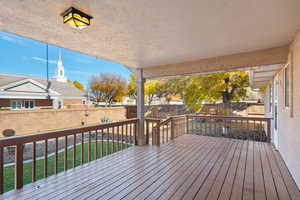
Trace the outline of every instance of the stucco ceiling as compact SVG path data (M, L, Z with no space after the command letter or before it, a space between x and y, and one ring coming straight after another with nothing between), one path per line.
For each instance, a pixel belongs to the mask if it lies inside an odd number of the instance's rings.
M0 0L0 29L66 48L120 63L131 68L135 68L177 63L256 50L281 46L290 43L295 34L300 28L300 0L294 0L128 0L124 1L118 0L9 0ZM84 30L75 30L63 24L60 14L71 6L77 8L93 16L92 25Z

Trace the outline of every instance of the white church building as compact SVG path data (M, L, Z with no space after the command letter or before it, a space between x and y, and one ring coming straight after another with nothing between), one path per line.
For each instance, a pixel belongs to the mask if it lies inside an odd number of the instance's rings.
M65 108L72 106L86 104L86 98L85 93L77 88L71 83L69 83L67 78L65 75L65 71L60 53L57 63L54 77L48 80L44 78L20 75L10 74L6 74L0 73L0 109L9 109L13 110L26 109L54 108L54 109Z

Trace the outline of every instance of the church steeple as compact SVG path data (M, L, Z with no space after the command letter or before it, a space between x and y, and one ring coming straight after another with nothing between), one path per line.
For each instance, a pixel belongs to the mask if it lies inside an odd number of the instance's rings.
M55 77L54 77L57 81L62 82L67 82L67 78L65 76L64 67L62 62L61 53L61 49L59 49L59 57L57 63L55 74Z

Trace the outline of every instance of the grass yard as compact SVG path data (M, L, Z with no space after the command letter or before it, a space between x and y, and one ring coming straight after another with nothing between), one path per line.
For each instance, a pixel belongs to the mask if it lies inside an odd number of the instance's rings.
M10 190L14 189L14 182L15 166L8 166L4 168L4 191L6 192ZM103 142L103 154L102 151L102 143L98 141L98 158L105 156L113 152L113 142ZM32 182L32 162L26 162L23 166L23 181L24 185ZM36 160L36 179L38 180L44 178L44 159L39 159L41 160ZM54 165L55 157L56 156L52 155L48 157L48 176L54 175ZM58 153L58 172L64 171L64 151ZM68 169L73 168L73 148L69 148L67 154ZM76 165L74 166L79 166L81 163L81 144L76 145ZM127 148L131 145L123 144L119 144L115 143L115 151L119 151L123 149ZM84 163L88 163L88 144L84 144ZM92 142L91 149L91 160L95 160L95 142Z

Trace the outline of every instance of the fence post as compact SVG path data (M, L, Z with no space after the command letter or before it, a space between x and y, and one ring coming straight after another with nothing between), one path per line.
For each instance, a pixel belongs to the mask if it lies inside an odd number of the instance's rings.
M24 148L22 143L16 145L15 158L15 188L18 189L22 188L23 184L23 148Z

